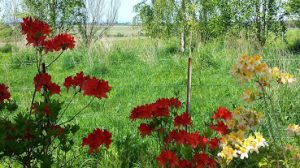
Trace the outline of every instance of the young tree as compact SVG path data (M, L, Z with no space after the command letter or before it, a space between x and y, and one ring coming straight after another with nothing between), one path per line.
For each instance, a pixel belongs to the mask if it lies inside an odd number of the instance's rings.
M264 46L268 37L270 32L278 33L281 32L285 32L286 30L285 25L283 21L284 14L279 12L281 8L282 10L282 2L279 0L278 1L274 0L256 0L255 3L255 16L256 36L262 48Z
M109 0L111 1L103 0L83 0L84 4L84 6L81 10L82 16L80 20L79 29L79 31L81 35L83 41L86 46L90 45L92 42L103 36L104 33L111 28L114 23L116 22L120 5L120 1L118 0Z

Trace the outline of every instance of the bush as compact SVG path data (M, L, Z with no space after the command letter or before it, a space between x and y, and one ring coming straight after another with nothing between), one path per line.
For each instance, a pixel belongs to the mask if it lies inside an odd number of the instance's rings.
M13 32L12 28L11 28L8 26L0 23L0 39L6 39L10 38L13 34Z
M124 37L125 35L121 33L118 33L114 36L119 37Z
M35 60L35 56L33 55L35 55L33 50L24 50L26 51L22 51L18 52L11 57L11 63L12 68L17 69L25 67L31 65Z
M296 53L300 53L300 39L297 39L295 42L288 47L290 51Z
M6 44L2 47L0 47L0 52L5 53L11 53L12 51L12 45L10 44Z

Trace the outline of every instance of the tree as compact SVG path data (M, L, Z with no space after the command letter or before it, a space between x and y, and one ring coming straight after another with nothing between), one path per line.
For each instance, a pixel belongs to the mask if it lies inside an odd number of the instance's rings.
M180 51L186 51L186 48L192 49L192 47L197 39L205 42L211 39L221 37L235 27L239 30L244 29L255 33L257 39L261 46L264 46L270 32L278 33L283 32L286 30L283 18L284 18L284 14L282 6L282 0L199 0L154 0L150 1L144 0L135 6L135 9L138 14L135 19L140 22L144 30L152 37L157 37L162 38L172 36L177 36L181 43Z
M14 1L8 0L2 0L0 8L3 8L0 10L2 13L2 21L7 24L12 26L16 24L18 21L18 17L17 17L22 10L21 0L12 0Z
M120 6L120 1L118 0L110 0L108 3L107 0L84 0L84 6L81 10L82 16L80 20L79 29L79 31L81 35L83 41L86 46L90 45L91 43L92 42L103 36L104 33L111 28L112 25L116 22L119 8Z
M287 10L292 17L297 20L297 24L299 28L300 26L300 0L289 0L287 4L288 4L288 8Z
M84 5L83 1L81 0L24 0L24 4L27 10L27 15L34 16L39 19L45 21L49 23L53 29L53 34L59 32L59 33L68 31L73 28L76 24L78 24L80 16L81 16L81 10L80 10Z

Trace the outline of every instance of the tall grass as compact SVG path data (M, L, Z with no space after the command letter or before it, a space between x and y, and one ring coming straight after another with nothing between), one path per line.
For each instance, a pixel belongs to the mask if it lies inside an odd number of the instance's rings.
M157 144L152 140L140 139L137 130L137 123L132 123L129 119L130 112L135 106L153 101L160 97L172 97L176 95L185 103L186 91L187 55L178 52L178 41L171 39L167 41L144 38L146 39L132 39L116 41L109 43L96 43L90 49L77 46L76 50L65 52L57 64L49 69L49 73L53 75L55 82L62 84L65 77L76 73L82 70L84 73L92 75L108 80L113 89L110 93L108 99L94 102L83 114L74 121L80 125L81 129L76 137L74 153L80 153L81 138L97 127L108 128L113 134L113 143L111 148L100 158L102 167L145 167L156 164L155 159L158 153ZM285 48L275 48L269 44L263 51L244 38L228 37L224 40L217 40L204 44L199 45L192 54L193 62L193 69L191 113L195 128L201 130L209 117L217 107L222 106L233 108L242 104L240 98L243 88L229 75L229 70L237 57L247 54L259 54L265 57L271 65L278 66L293 73L300 80L300 61L291 61L285 59L300 59L299 55L289 51ZM0 53L1 64L0 69L5 75L0 75L0 82L8 84L12 93L12 97L20 104L19 110L24 111L28 108L33 88L32 80L35 74L35 64L22 65L23 62L32 62L35 54L30 51L21 51L10 59L5 59L10 55ZM299 82L293 86L284 88L275 95L277 101L276 108L280 114L281 126L283 130L287 124L292 122L299 123L299 117L293 117L299 113L300 105L300 91ZM74 104L66 113L65 120L88 103L89 99L85 97L74 97ZM90 159L86 154L83 154L71 162L78 166L87 166ZM237 167L246 166L244 161L235 162ZM67 100L72 97L67 94L60 95ZM45 61L50 61L55 56L48 56ZM257 161L255 156L251 157L254 165ZM71 159L74 154L68 152L67 156ZM258 104L256 108L263 110ZM8 63L12 66L4 66ZM262 151L261 155L266 154Z

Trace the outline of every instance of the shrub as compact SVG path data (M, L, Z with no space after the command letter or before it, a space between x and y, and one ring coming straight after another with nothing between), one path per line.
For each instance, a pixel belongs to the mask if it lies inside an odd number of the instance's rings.
M2 47L0 47L0 52L5 53L11 53L12 51L12 47L14 47L10 44L6 44Z

